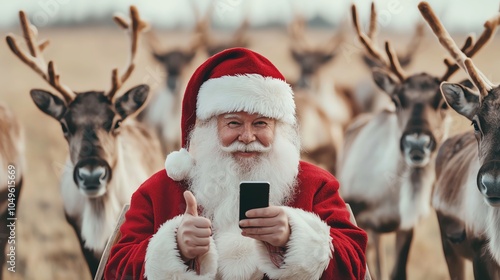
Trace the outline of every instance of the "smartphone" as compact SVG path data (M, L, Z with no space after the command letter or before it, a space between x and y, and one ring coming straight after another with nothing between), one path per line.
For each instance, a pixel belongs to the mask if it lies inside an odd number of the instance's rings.
M246 214L245 216L246 211L257 208L264 208L269 206L269 190L270 186L269 182L261 181L241 181L240 184L240 205L239 220L247 219Z

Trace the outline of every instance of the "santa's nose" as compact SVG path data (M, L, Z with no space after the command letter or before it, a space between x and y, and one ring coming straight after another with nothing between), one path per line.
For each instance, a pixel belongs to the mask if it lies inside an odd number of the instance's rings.
M238 140L246 144L250 143L256 140L255 134L252 127L246 125L243 129L243 131L241 132Z

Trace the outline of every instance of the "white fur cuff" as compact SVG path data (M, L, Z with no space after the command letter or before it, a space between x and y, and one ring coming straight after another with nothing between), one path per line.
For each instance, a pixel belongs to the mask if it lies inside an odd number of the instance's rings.
M177 247L176 233L178 227L182 221L183 215L179 215L171 220L169 220L163 224L150 240L147 248L145 260L145 271L144 276L150 280L163 279L207 280L214 279L217 271L217 253L213 239L211 239L209 252L199 259L200 265L200 275L197 275L195 271L189 270L180 257L180 253Z
M187 178L191 169L193 168L194 164L194 160L187 150L183 148L178 151L171 152L167 157L165 161L165 168L168 176L172 179L176 181L180 181Z
M289 222L291 229L291 234L288 242L283 265L279 269L274 265L269 258L269 254L265 246L260 246L259 251L265 261L261 269L264 272L272 279L319 279L328 266L334 250L331 240L330 231L330 227L315 214L300 209L282 206L289 218Z

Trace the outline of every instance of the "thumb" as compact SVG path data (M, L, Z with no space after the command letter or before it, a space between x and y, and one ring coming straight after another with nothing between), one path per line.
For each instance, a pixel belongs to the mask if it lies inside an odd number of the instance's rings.
M184 194L184 196L186 204L186 209L185 214L189 214L193 216L198 216L197 208L197 204L196 199L193 194L189 191L185 191Z

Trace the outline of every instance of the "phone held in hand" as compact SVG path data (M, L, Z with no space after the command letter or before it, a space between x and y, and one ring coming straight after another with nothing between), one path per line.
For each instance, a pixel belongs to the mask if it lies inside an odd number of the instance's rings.
M269 193L270 183L265 181L241 181L240 184L240 205L239 220L247 219L245 213L249 210L257 208L264 208L269 206Z

